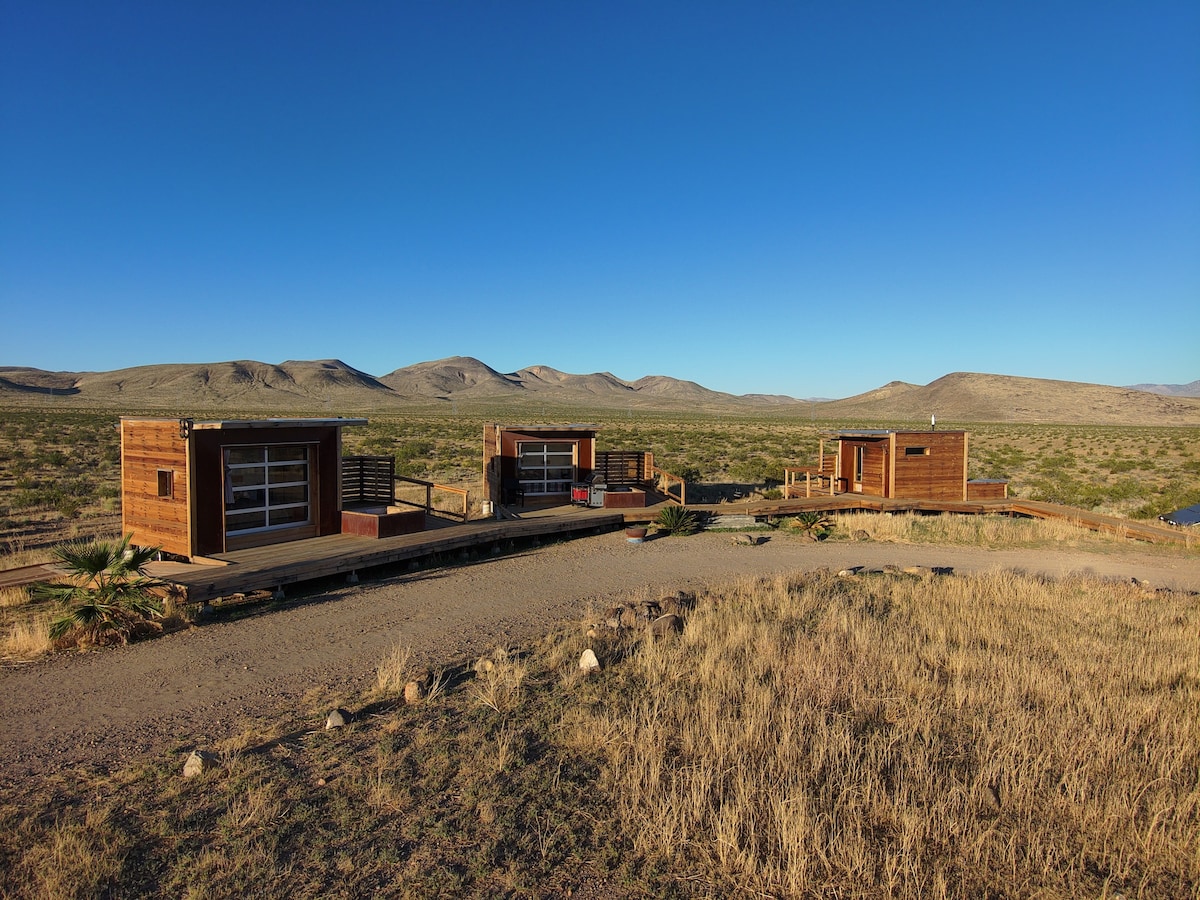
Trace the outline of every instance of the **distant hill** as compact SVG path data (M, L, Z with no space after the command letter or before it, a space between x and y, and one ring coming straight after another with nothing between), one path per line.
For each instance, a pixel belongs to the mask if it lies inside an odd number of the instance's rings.
M946 375L922 387L897 381L858 396L817 405L818 414L832 418L895 421L928 422L932 414L943 422L1007 422L1077 424L1200 425L1200 402L1192 398L1171 398L1126 388L1055 380L963 372Z
M32 368L0 367L0 406L41 405L140 411L188 412L226 409L268 415L317 412L330 415L368 413L394 414L454 402L459 408L511 406L518 415L522 404L578 409L721 413L842 420L863 426L904 424L925 425L934 414L940 423L1001 422L1130 425L1200 425L1200 398L1131 388L977 373L952 373L923 386L896 381L862 394L839 400L809 401L771 394L735 395L714 391L694 382L655 374L627 382L607 372L578 375L539 365L504 374L473 357L453 357L399 368L377 378L338 360L288 361L276 365L252 361L144 366L105 372L49 372Z
M1186 384L1181 385L1175 384L1142 384L1129 386L1129 389L1169 396L1190 397L1200 397L1200 379Z

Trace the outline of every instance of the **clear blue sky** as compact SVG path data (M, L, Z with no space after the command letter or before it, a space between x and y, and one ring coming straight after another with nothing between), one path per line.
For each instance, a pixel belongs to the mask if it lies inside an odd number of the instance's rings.
M572 373L668 374L721 390L843 398L896 379L922 384L956 370L1119 384L1200 379L1200 3L1186 2L453 2L78 2L3 0L0 20L0 364L60 370L104 370L151 363L338 358L371 374L450 355L472 355L503 371L544 363Z

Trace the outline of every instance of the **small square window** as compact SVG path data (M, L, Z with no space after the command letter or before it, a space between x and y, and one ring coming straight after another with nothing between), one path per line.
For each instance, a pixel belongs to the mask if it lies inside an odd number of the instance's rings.
M173 470L161 469L157 470L158 492L158 496L168 498L173 497L173 478L174 474Z
M929 447L917 447L909 446L904 448L906 456L925 456L929 455Z

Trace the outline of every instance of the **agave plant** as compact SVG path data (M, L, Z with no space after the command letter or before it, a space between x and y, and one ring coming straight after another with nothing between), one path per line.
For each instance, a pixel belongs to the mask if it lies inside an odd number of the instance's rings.
M660 510L655 520L655 524L658 529L669 535L687 535L695 533L699 527L698 519L695 513L683 506L675 505L667 505Z
M57 641L77 629L82 637L97 643L114 637L126 644L139 628L162 613L162 601L153 591L164 586L162 582L144 574L143 567L159 553L159 548L137 548L130 545L132 534L115 541L70 542L54 549L55 560L66 572L66 583L40 583L32 590L35 598L57 602L62 612L51 624L50 637Z

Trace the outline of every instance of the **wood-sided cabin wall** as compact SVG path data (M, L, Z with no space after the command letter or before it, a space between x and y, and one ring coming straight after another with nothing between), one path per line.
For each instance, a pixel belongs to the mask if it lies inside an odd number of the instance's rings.
M193 430L193 475L194 555L209 555L236 548L282 542L341 532L340 485L341 434L338 426L314 426L280 428L221 428ZM310 484L311 524L277 531L269 531L227 542L225 531L225 479L223 449L233 446L303 444L313 447L309 462Z
M159 547L166 552L181 556L192 556L189 506L190 492L188 439L180 436L180 425L177 420L122 418L120 423L122 471L122 533L132 535L132 544L143 547Z
M918 432L898 432L893 435L892 472L890 498L902 499L967 500L967 433L963 431L922 431Z
M502 426L495 424L485 424L483 430L483 455L484 491L490 501L500 503L501 476L500 471L500 436L502 432Z

